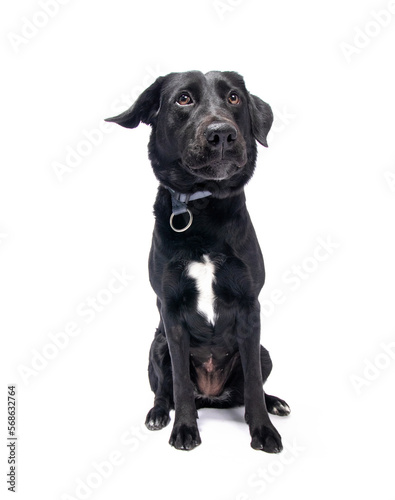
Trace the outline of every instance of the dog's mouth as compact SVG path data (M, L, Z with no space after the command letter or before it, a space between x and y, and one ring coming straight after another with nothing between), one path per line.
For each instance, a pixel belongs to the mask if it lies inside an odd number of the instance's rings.
M188 152L184 157L181 163L187 170L195 176L209 180L223 180L228 179L240 171L247 162L247 156L244 148L238 147L230 154L223 155L219 153L215 154L205 151L196 151Z
M195 176L209 180L216 180L218 181L228 179L240 171L240 170L244 164L239 164L234 161L226 160L217 160L202 166L192 166L186 165L188 170Z
M247 156L246 145L243 137L239 134L238 138L220 143L210 142L206 140L206 136L202 136L197 140L191 141L183 152L181 159L181 163L187 171L198 177L208 180L223 180L228 179L240 171L247 164Z

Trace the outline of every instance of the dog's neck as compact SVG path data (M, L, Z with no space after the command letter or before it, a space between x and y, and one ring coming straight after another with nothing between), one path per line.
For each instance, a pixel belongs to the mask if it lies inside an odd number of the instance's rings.
M163 184L161 184L158 197L154 207L155 215L158 219L164 219L169 217L169 224L172 230L176 232L183 232L190 228L194 222L194 216L197 215L207 221L215 214L215 219L218 221L223 216L230 217L235 213L244 208L245 210L245 197L244 190L222 199L217 197L212 192L207 190L197 191L190 193L182 193L174 190ZM168 200L164 206L162 203L170 198L171 202L170 215L168 209L164 210ZM197 207L194 202L205 198L208 200L200 203ZM168 194L164 199L160 194L162 191L162 196L166 190ZM174 219L179 215L183 215L185 219ZM182 220L181 228L179 225Z

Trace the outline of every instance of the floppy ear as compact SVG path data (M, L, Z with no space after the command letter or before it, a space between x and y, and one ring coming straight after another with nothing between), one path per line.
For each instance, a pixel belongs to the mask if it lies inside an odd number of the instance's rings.
M127 128L134 128L138 126L140 122L147 124L151 124L159 109L160 105L160 96L162 87L165 77L158 77L156 81L141 94L129 109L117 116L105 119L108 122L113 122Z
M270 106L262 100L255 95L249 94L249 101L248 103L251 120L252 127L252 131L255 138L259 143L268 148L266 137L272 125L273 119L273 114Z

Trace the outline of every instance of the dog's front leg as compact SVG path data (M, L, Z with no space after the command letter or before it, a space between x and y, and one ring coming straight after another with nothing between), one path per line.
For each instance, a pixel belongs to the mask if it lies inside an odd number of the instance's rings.
M164 322L166 335L171 359L173 380L173 388L175 411L175 420L169 443L177 449L186 450L190 450L198 446L201 442L196 420L197 418L197 413L193 388L190 376L189 339L189 333L183 325L181 319L167 312L162 308L161 314Z
M238 311L237 318L237 338L244 376L244 387L245 419L249 426L252 439L251 444L253 448L265 451L271 453L279 453L282 449L281 437L271 422L266 407L264 396L261 365L260 358L260 308L259 303L257 300L252 307L244 307Z

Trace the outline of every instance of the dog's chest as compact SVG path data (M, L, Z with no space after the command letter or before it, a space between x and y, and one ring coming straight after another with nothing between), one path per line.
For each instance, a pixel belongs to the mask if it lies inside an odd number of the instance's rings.
M193 261L188 264L187 269L187 273L189 277L195 280L195 282L198 294L197 301L197 312L213 325L216 323L217 315L215 308L215 299L216 299L213 288L213 285L215 281L215 265L207 255L203 255L203 262L199 262Z

